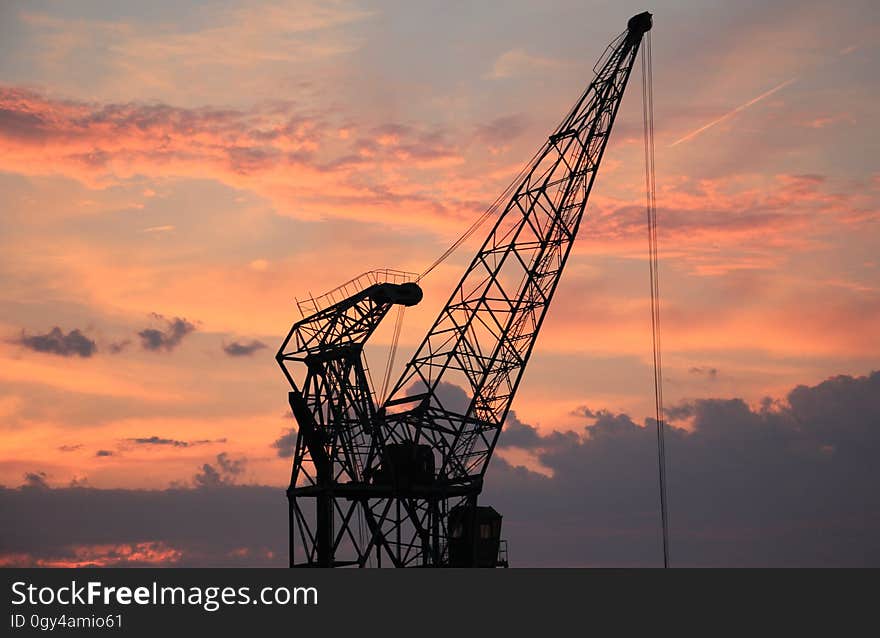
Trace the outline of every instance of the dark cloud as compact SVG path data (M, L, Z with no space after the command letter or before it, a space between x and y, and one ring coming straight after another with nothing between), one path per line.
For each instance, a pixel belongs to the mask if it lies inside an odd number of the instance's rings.
M234 477L243 473L246 461L244 458L232 460L225 451L217 455L217 462L220 467L223 474Z
M18 556L21 564L36 564L42 560L82 560L83 547L98 546L130 547L145 543L160 543L179 552L178 566L260 565L281 567L286 565L287 504L283 488L220 485L216 489L106 490L78 486L58 489L0 489L0 555ZM117 564L138 564L121 554Z
M880 467L880 371L865 377L836 377L815 386L798 386L783 400L771 400L754 407L738 399L703 399L687 402L691 417L688 430L669 426L667 440L672 564L679 566L880 566ZM656 431L620 414L593 410L589 423L579 432L543 432L511 416L499 441L501 455L513 447L527 450L550 476L494 458L490 466L481 502L496 507L504 516L503 534L509 541L513 566L614 565L659 565ZM203 466L194 484L215 489L126 490L46 489L45 473L26 480L45 489L0 489L0 546L3 552L38 557L71 556L78 545L159 542L181 551L180 565L283 564L286 557L287 510L282 488L232 485L244 472L244 462L221 453L215 462Z
M37 472L29 472L24 474L24 481L23 488L48 489L49 487L46 481L47 474L42 471Z
M274 164L278 164L282 155L281 151L274 149L268 149L257 147L228 147L226 152L230 168L236 172L243 175L262 171Z
M117 354L123 351L129 346L131 342L129 339L127 339L117 342L113 342L109 344L108 349L111 354Z
M711 367L691 367L688 371L691 375L704 376L713 380L717 378L718 374L717 368Z
M125 442L137 445L153 445L179 447L189 447L206 444L215 443L224 443L228 440L224 438L209 440L208 439L187 441L160 437L154 435L149 437L138 437L125 439Z
M534 449L543 444L543 437L540 436L535 428L519 421L514 412L511 412L507 419L502 437L499 440L499 446L520 448L525 449Z
M464 413L468 408L471 401L471 396L462 388L454 384L442 381L437 386L435 390L435 395L442 403L445 409L460 413ZM426 388L422 382L416 382L406 390L406 396L411 396L423 393Z
M197 487L208 488L221 486L226 484L225 480L214 466L207 463L203 465L201 470L194 475L193 480Z
M277 439L271 444L272 448L276 449L278 456L282 458L291 458L294 454L297 435L297 431L292 428L287 430Z
M35 142L42 142L46 136L45 120L36 114L5 108L0 108L0 134L11 139Z
M880 565L880 497L875 488L880 480L876 459L880 453L880 371L865 377L839 376L812 387L799 386L783 401L766 401L754 409L740 399L700 399L678 407L692 419L690 430L668 427L666 438L668 468L672 562L677 565L780 566L813 565ZM658 564L660 553L656 433L651 419L643 427L625 415L599 411L595 423L578 433L541 433L513 418L499 440L499 446L527 448L552 477L495 459L489 471L483 501L502 511L514 561L520 549L528 563L551 565L603 565Z
M242 458L238 459L232 459L225 451L216 456L217 466L206 463L202 465L201 469L193 476L193 481L196 487L203 488L213 488L235 484L238 478L244 471L246 459Z
M87 337L78 329L74 329L66 334L57 326L51 329L48 333L42 334L28 335L23 332L15 342L34 351L53 354L68 357L73 356L90 357L98 350L95 341Z
M190 444L186 441L182 441L166 438L161 438L155 435L150 437L130 438L125 440L128 442L141 445L168 445L176 447L186 447Z
M164 329L148 328L141 331L137 334L141 339L141 345L145 350L156 351L164 350L169 351L175 348L185 336L197 329L195 324L183 318L175 317L170 319L154 312L151 317L166 324Z
M248 343L235 341L227 345L223 345L223 350L227 355L235 357L245 356L249 356L258 350L267 348L266 344L257 340L253 340Z
M665 406L663 410L665 417L670 421L679 421L688 419L694 416L695 406L693 403L683 402L679 404L671 406Z
M101 449L103 450L98 450L95 455L97 457L106 457L113 456L114 452L107 450L105 450Z
M80 449L84 446L81 444L76 444L74 445L62 445L57 448L59 451L66 452L72 452Z

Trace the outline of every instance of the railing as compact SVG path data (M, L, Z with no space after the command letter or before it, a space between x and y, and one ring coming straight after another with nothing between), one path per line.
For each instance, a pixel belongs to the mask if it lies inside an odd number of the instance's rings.
M308 299L303 300L295 299L298 309L304 318L362 291L370 286L380 283L386 283L401 284L418 280L419 274L387 268L368 271L317 297L312 296L310 292Z

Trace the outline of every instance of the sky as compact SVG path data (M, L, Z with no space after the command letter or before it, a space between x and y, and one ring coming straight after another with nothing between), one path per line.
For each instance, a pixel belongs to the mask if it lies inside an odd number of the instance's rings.
M8 0L0 4L0 481L6 519L0 532L0 564L284 564L291 419L274 353L298 314L294 299L321 293L369 269L389 267L419 273L449 246L509 183L591 80L594 62L635 12L651 10L665 399L670 423L670 501L674 551L688 564L879 564L880 507L863 486L879 478L866 455L880 449L880 287L880 128L876 123L879 10L873 2L573 2L339 2ZM654 564L657 559L656 487L651 453L652 369L640 85L629 85L581 229L487 477L487 497L497 498L521 564ZM205 544L205 521L131 528L118 519L122 502L167 513L193 510L221 517L228 498L268 528L251 533L242 525L224 544ZM425 300L405 315L396 372L423 336L480 241L480 231L424 281ZM84 525L72 509L64 529L80 529L66 539L44 536L46 503L102 511L98 526ZM379 329L367 354L381 371L391 337L391 325ZM546 537L547 522L584 542L560 543Z

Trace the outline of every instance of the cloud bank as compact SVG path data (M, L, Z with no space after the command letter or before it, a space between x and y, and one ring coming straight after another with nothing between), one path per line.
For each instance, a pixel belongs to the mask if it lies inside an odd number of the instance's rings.
M863 377L837 376L815 386L796 386L784 400L767 400L753 407L738 399L702 398L676 407L676 424L667 433L673 566L880 566L880 500L876 459L880 453L880 371ZM282 488L234 485L244 470L244 459L233 459L224 453L201 468L194 481L198 489L141 490L49 489L45 473L29 473L24 487L0 490L0 527L3 531L3 562L25 564L76 562L92 554L100 564L137 564L125 556L140 556L146 546L176 565L284 564L286 553L286 504ZM512 415L500 440L500 452L505 455L517 449L533 456L551 476L497 457L490 468L481 502L495 506L504 516L504 536L508 538L514 566L659 565L655 435L651 421L639 425L626 415L602 410L581 410L586 425L581 432L541 432ZM115 563L108 556L107 546L122 548Z

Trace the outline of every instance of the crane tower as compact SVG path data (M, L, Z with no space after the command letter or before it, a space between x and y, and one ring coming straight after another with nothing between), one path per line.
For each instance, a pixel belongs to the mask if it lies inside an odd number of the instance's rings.
M417 305L423 297L415 275L393 270L371 271L318 298L298 303L304 318L294 324L275 356L290 384L289 403L298 426L288 498L290 566L494 567L507 564L500 537L501 517L493 508L477 504L487 467L576 236L606 145L644 34L652 28L652 15L646 12L630 18L626 30L612 42L594 68L596 76L512 187L511 195L461 279L387 397L381 404L371 383L363 346L394 305Z

